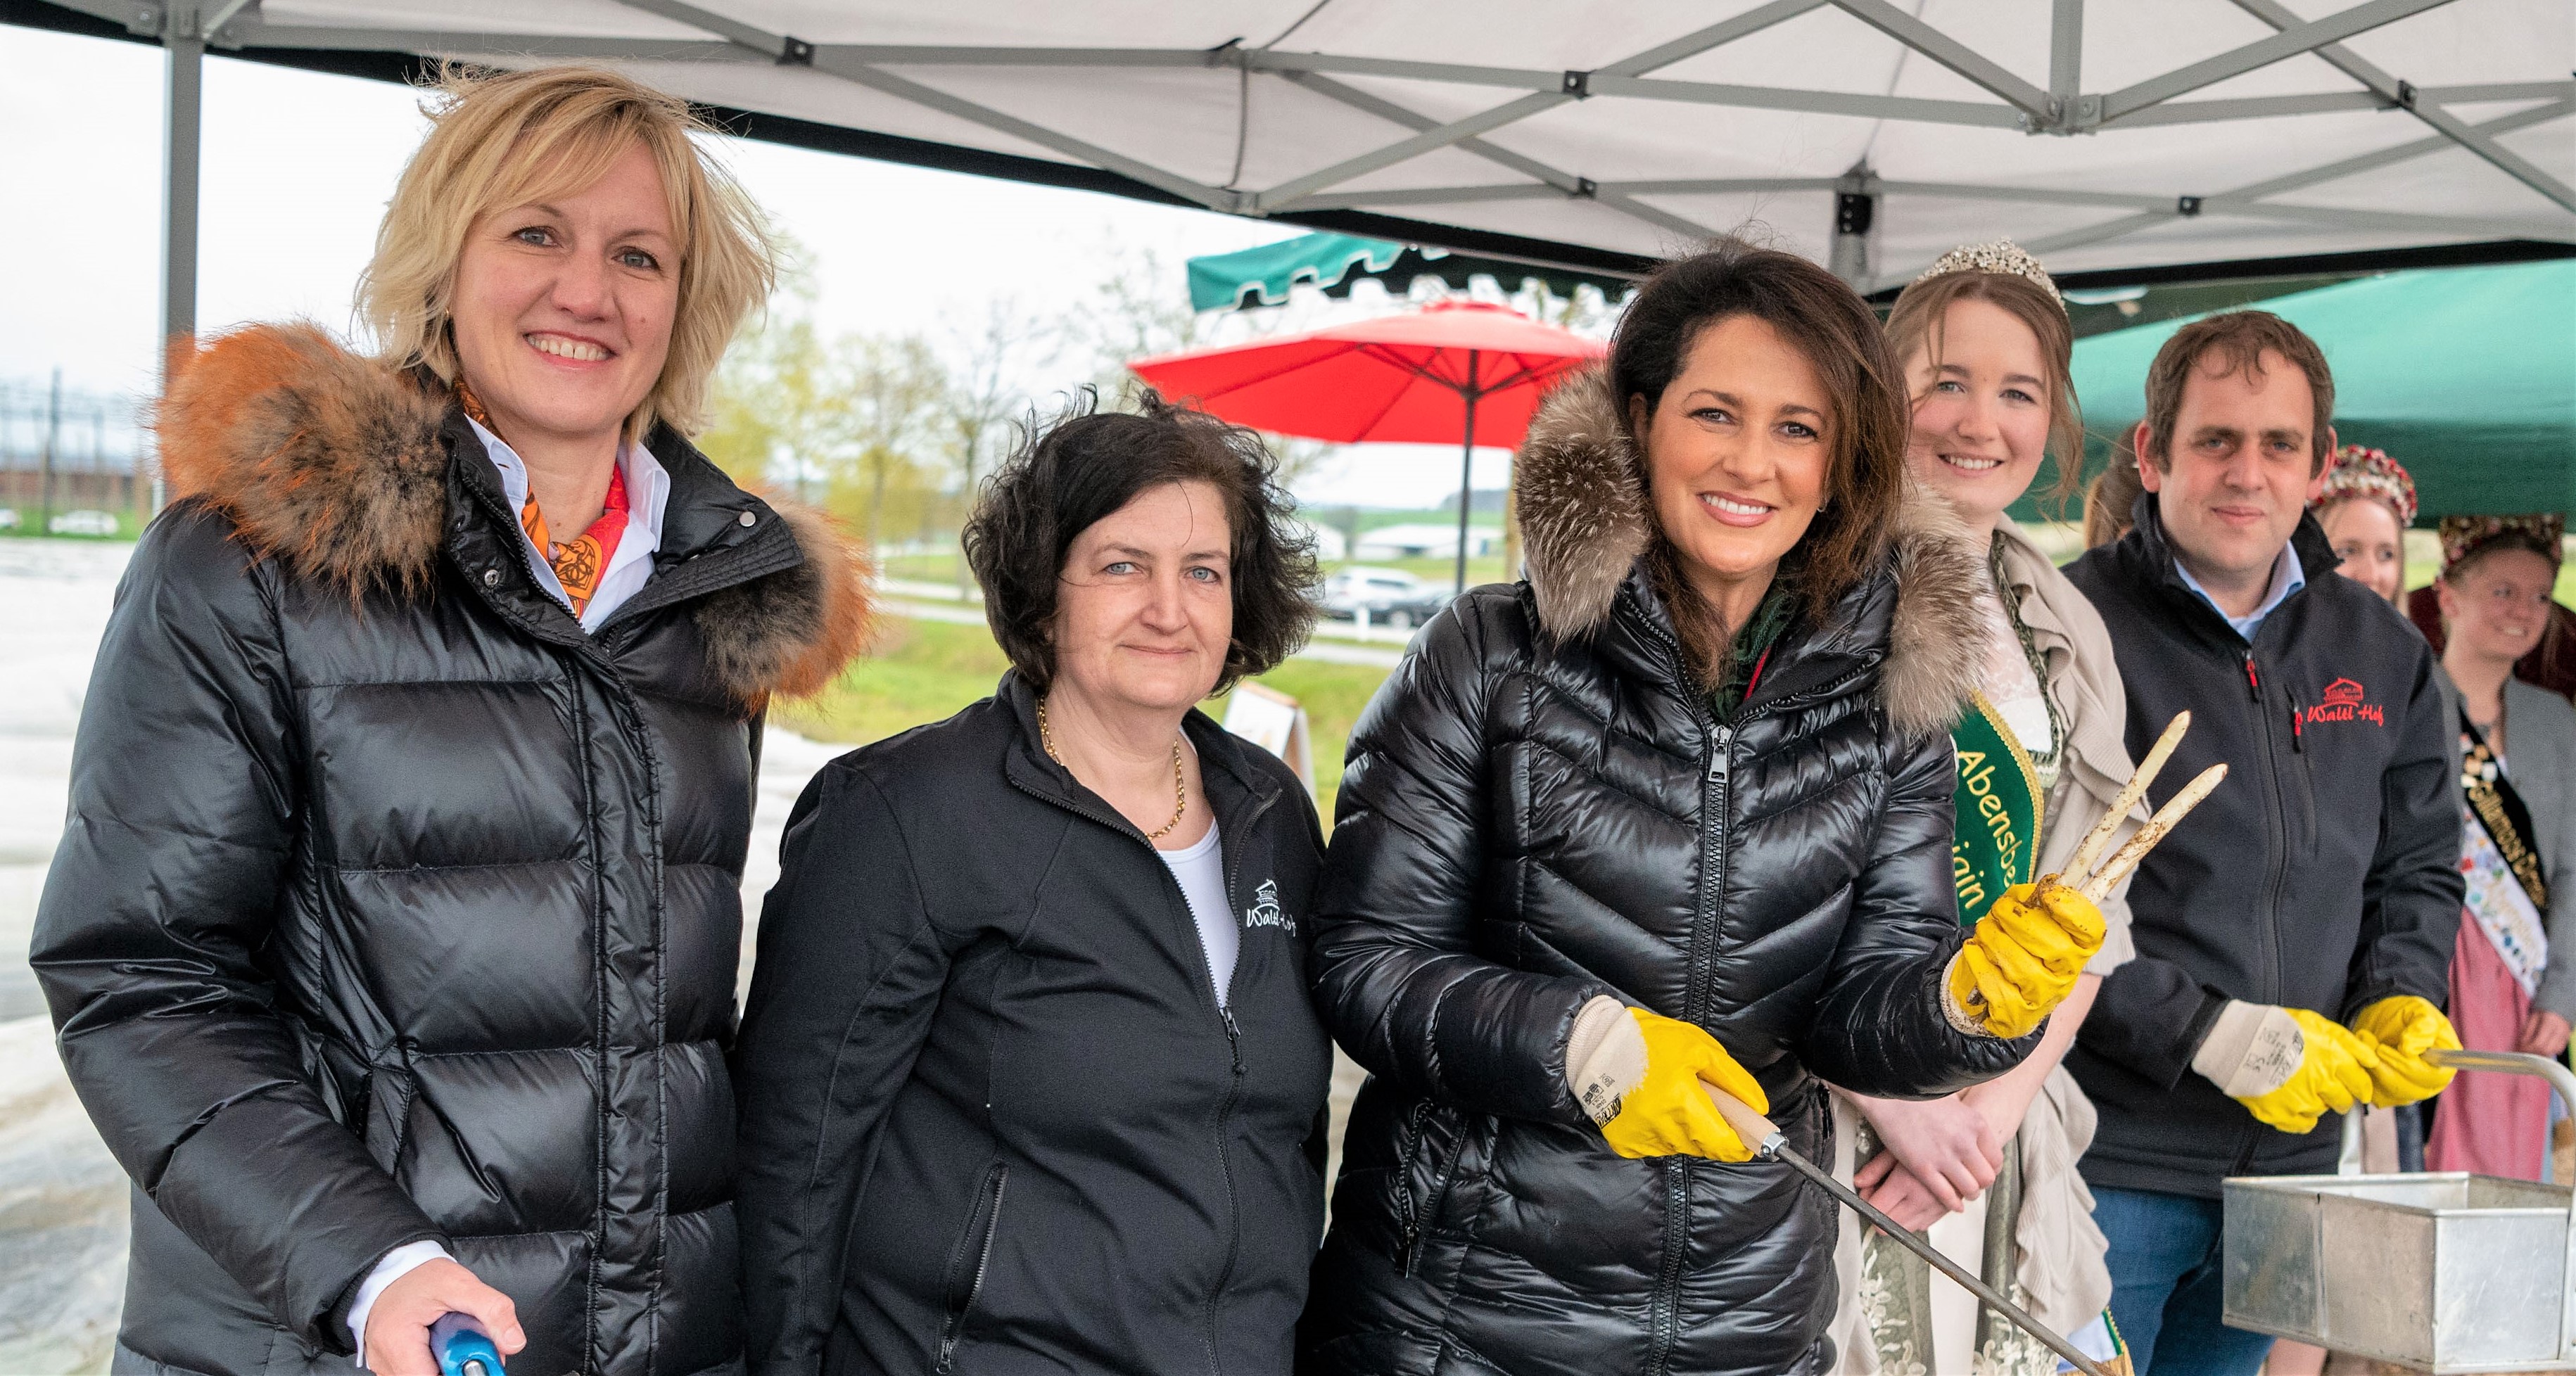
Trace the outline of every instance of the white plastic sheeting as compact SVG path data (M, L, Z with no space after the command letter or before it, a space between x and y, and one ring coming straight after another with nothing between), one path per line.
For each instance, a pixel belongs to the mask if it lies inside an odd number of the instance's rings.
M616 60L655 83L711 104L1117 174L1135 186L1232 214L1369 214L1524 240L1526 253L1595 267L1752 224L1861 280L1899 280L1958 242L2010 235L2067 272L2525 239L2576 241L2576 7L2565 0L1203 0L701 0L53 0L144 33L197 23L213 46L397 52L515 64L585 55ZM1870 230L1833 244L1839 192L1874 198Z

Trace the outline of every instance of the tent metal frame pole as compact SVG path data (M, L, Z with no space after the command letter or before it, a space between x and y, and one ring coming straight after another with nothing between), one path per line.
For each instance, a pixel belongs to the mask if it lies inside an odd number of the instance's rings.
M1863 296L1872 291L1879 258L1877 247L1882 185L1865 160L1854 165L1836 185L1827 269Z
M2414 15L2448 4L2453 0L2370 0L2337 13L2277 31L2274 35L2101 96L2102 119L2107 123L2129 113Z
M1478 138L1467 138L1454 145L1459 149L1537 179L1538 185L1513 188L1538 198L1553 193L1571 198L1588 197L1623 214L1693 240L1716 238L1714 229L1616 192L1604 192L1589 180L1497 146ZM1316 93L1402 126L1426 130L1438 125L1435 119L1321 75L1300 72L1286 78ZM1361 192L1347 199L1350 205L1384 204ZM1290 209L1323 208L1323 203L1310 196Z
M2107 93L2081 93L2084 0L2050 0L2049 89L2042 90L1888 0L1775 0L1592 71L1558 71L1224 46L1213 50L851 44L814 44L734 19L689 0L616 0L621 6L695 28L715 41L379 29L267 23L251 0L49 0L162 42L169 51L169 164L165 169L163 324L170 334L193 325L201 64L207 46L629 61L727 61L800 65L1025 142L1207 210L1258 217L1275 211L1362 212L1377 207L1560 197L1593 200L1613 212L1696 241L1711 235L1707 225L1638 198L1834 188L1839 179L1798 178L1599 182L1495 145L1484 136L1553 107L1602 96L2064 134L2371 109L2404 109L2433 136L2221 193L2171 198L2024 188L1877 182L1875 194L1968 196L2005 202L2130 205L2136 213L2030 242L2034 252L2089 246L2196 213L2486 237L2498 231L2560 241L2576 237L2576 225L2273 204L2274 195L2457 146L2542 194L2557 211L2576 212L2576 188L2498 142L2499 135L2576 114L2576 82L2510 82L2416 88L2350 53L2342 40L2447 5L2451 0L2366 0L2309 21L2274 0L2233 0L2276 31L2267 37ZM1408 130L1407 138L1254 193L1214 186L887 70L899 66L1211 69L1272 74ZM1647 78L1644 74L1824 7L1839 10L1999 97L1997 104ZM1325 194L1330 187L1453 146L1533 179L1528 187L1400 188ZM1524 93L1466 119L1444 121L1331 79L1335 75L1459 83ZM2357 83L2362 90L2190 101L2175 98L2300 54L2312 54ZM2525 100L2548 102L2472 125L2449 106Z
M1835 0L1836 8L2004 100L2038 121L2051 118L2050 95L1887 0Z
M2050 42L2050 94L2061 115L2080 97L2084 0L2053 0Z
M165 351L195 335L198 290L200 183L202 147L202 81L206 41L194 0L175 0L164 11L165 88L163 189L159 318L161 343Z
M2255 183L2202 200L2198 213L2249 205L2265 197L2369 171L2456 146L2446 136L2436 135ZM2103 242L2168 222L2184 212L2178 207L2174 210L2148 211L2056 235L2035 239L2023 247L2037 255ZM2490 136L2560 119L2576 112L2576 98L2522 111L2472 126L2475 131Z
M1255 199L1255 207L1266 209L1293 203L1300 196L1330 187L1575 101L1589 98L1594 72L1563 72L1554 91L1537 91L1481 112L1262 190ZM1597 70L1601 77L1633 77L1705 53L1820 7L1822 0L1774 0L1747 13L1644 50Z
M2562 207L2576 212L2576 190L2474 129L2442 107L2442 101L2399 80L2335 43L2318 47L2313 54L2415 116L2419 120ZM2298 22L2297 16L2274 0L2234 0L2239 8L2282 30Z

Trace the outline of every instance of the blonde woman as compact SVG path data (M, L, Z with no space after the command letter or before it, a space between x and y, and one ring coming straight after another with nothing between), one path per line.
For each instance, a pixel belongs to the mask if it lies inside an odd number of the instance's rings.
M695 1373L739 1366L727 1065L752 784L764 703L826 683L853 648L865 611L852 552L817 521L737 489L687 443L720 352L772 281L771 254L745 196L701 158L683 104L600 69L543 69L445 85L430 133L399 181L358 299L381 347L361 357L311 327L246 327L183 359L157 423L174 502L144 535L102 643L76 746L69 823L44 892L32 952L74 1085L137 1189L117 1371L221 1373L345 1370L350 1355L385 1376L435 1372L425 1332L450 1310L474 1316L522 1371Z
M1900 295L1885 325L1912 397L1907 466L1915 478L1947 499L1980 545L1985 575L1976 605L1987 632L1980 685L1955 730L1962 800L1952 856L1963 922L1984 911L1994 891L2060 868L2129 776L2123 684L2101 618L2009 516L2052 451L2063 463L2057 498L2071 496L2083 431L2069 370L2073 334L2053 282L2031 256L2003 242L1955 250ZM2094 1110L2061 1064L2106 974L2132 955L2125 883L2100 903L2108 935L2032 1055L2005 1075L1940 1099L1908 1101L1836 1094L1841 1141L1853 1143L1845 1164L1866 1196L2051 1323L2108 1358L2114 1343L2101 1315L2111 1290L2103 1237L2089 1221L2090 1197L2074 1169L2091 1136ZM1844 1300L1838 1326L1844 1371L2049 1373L2059 1359L1888 1239L1844 1221L1841 1255ZM1992 830L1983 807L1997 801L2023 842Z

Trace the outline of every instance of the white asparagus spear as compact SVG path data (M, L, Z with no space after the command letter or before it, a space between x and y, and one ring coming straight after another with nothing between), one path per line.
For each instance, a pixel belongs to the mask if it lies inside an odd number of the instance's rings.
M2078 891L2089 901L2098 904L2165 836L2227 776L2228 766L2222 762L2209 767L2177 793L2093 875L2082 881Z
M2175 715L2091 832L2085 836L2064 867L2065 882L2083 884L2105 848L2171 756L2190 727L2191 715L2187 710Z

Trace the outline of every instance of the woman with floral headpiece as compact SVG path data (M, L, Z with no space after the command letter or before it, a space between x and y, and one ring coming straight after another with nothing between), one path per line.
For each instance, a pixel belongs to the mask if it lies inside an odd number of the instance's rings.
M2563 516L2446 516L2439 527L2445 566L2436 586L2444 629L2445 704L2461 737L2466 897L2449 977L2449 1009L2459 1040L2469 1048L2559 1056L2567 1050L2576 1002L2576 881L2562 869L2576 852L2576 706L2514 675L2515 666L2537 643L2548 618L2561 557ZM2521 1077L2467 1076L2440 1094L2427 1135L2426 1167L2538 1180L2548 1141L2550 1095L2544 1084Z
M2341 562L2337 572L2370 588L2393 606L2400 605L2404 578L2403 531L2411 525L2417 512L2417 495L2409 472L2383 451L2349 443L2330 456L2319 495L2310 506Z
M2078 842L2102 817L2129 773L2122 683L2101 618L2009 516L2053 453L2060 501L2072 495L2082 452L2082 425L2070 375L2072 328L2055 286L2035 258L2008 242L1956 249L1900 294L1885 326L1912 400L1907 466L1914 479L1949 501L1986 557L1977 610L1987 632L1983 670L1952 731L1959 765L1953 864L1962 921L1973 921L1995 894L2062 868ZM2092 1134L2094 1110L2060 1063L2104 975L2132 954L2124 883L2100 904L2109 934L2032 1056L2009 1074L1937 1100L1909 1101L1835 1093L1840 1165L1870 1199L2049 1323L2107 1360L2118 1354L2103 1311L2112 1287L2088 1192L2074 1168ZM2054 1373L2058 1358L1890 1239L1847 1218L1836 1257L1844 1294L1835 1329L1842 1371ZM1988 799L1999 799L2010 830L1993 830Z

